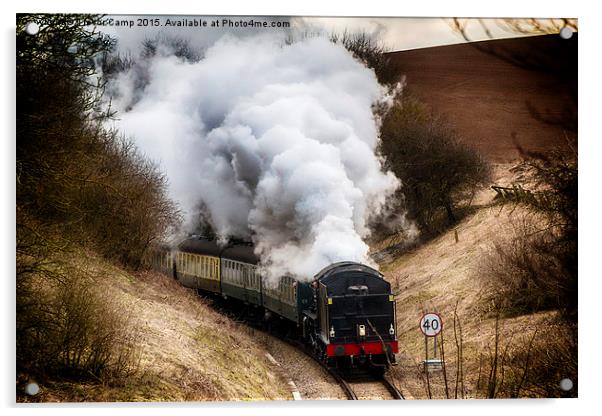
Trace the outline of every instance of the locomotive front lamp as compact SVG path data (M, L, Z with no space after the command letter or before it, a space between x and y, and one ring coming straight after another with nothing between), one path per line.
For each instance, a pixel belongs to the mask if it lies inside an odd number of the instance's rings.
M334 338L335 336L335 331L333 326L331 326L330 332L329 334L331 338Z
M365 325L359 325L359 336L363 337L366 336L366 332Z
M392 337L395 333L395 330L393 324L391 323L389 330L389 333Z

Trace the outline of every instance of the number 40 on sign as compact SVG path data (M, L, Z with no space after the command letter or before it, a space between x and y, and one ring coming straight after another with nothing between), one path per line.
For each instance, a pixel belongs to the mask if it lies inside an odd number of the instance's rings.
M422 316L420 323L420 328L424 335L428 337L432 337L437 336L440 332L442 328L442 323L441 319L439 315L435 313L427 313Z

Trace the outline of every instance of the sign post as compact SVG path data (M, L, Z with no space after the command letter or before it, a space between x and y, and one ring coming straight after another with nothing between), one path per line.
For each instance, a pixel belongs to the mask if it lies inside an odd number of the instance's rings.
M443 325L441 318L437 313L425 313L420 320L420 329L425 337L425 359L424 363L425 371L428 371L428 367L431 366L441 367L443 363L441 359L437 359L437 335L441 332ZM428 353L428 339L433 337L433 358L429 360Z

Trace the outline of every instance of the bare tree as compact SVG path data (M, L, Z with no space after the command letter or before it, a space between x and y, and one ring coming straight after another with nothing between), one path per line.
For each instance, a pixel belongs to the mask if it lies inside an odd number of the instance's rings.
M460 203L469 201L479 187L489 182L491 169L489 163L474 149L460 140L457 134L442 120L430 114L425 106L412 97L404 97L402 101L398 102L385 117L382 124L380 150L386 160L386 165L403 181L400 198L408 209L410 218L415 220L426 235L438 232L442 227L454 224L458 219L457 209ZM441 213L445 220L441 222Z

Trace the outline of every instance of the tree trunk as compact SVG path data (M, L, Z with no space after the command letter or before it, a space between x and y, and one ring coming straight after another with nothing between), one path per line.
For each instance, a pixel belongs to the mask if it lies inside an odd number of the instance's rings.
M454 224L456 221L456 217L454 214L452 207L451 201L447 200L444 204L448 218L449 225L450 224Z

